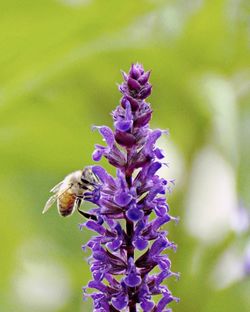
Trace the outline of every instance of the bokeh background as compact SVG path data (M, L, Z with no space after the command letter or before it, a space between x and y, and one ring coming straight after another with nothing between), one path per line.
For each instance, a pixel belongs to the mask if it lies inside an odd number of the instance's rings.
M168 225L169 238L178 244L178 252L170 254L174 271L181 272L181 281L169 280L168 284L173 293L182 300L172 306L175 312L250 312L250 241L249 237L250 169L250 75L249 42L250 28L249 15L250 9L248 0L181 0L177 1L145 0L127 1L107 0L1 0L0 7L0 182L1 223L0 228L1 245L0 256L0 312L51 312L92 311L91 301L82 302L82 288L91 276L85 260L88 255L82 252L81 247L91 234L86 231L79 231L78 224L84 221L76 214L67 219L60 218L54 208L45 215L40 214L49 195L48 191L67 174L92 163L91 156L94 144L102 142L97 132L91 132L91 125L112 125L110 113L119 102L120 96L116 84L122 81L120 69L128 70L132 62L142 62L146 69L152 69L151 81L154 87L150 99L154 112L151 127L170 128L170 136L163 138L159 143L166 151L169 168L162 171L162 175L176 179L176 186L168 197L172 215L181 217L179 225Z

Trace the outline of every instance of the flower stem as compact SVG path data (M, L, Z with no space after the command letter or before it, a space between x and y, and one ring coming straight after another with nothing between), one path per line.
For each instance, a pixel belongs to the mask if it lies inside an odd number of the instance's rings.
M133 304L133 306L130 305L129 310L131 312L136 312L136 304Z
M127 260L132 257L134 260L134 247L132 243L133 238L134 234L134 223L127 218L126 219L126 225L127 243ZM132 175L130 174L126 174L126 181L129 189L131 188L132 184ZM128 150L127 153L127 158L129 158L130 154Z
M132 257L134 260L134 247L132 243L132 239L134 234L134 226L133 222L127 219L126 221L126 225L127 243L127 260ZM136 312L136 303L134 300L134 295L135 287L129 287L128 293L129 301L129 311L132 312Z
M131 258L131 256L134 260L134 246L132 244L132 240L134 233L134 225L132 221L128 220L126 220L127 243L127 259Z
M132 243L133 238L134 234L134 223L128 219L126 217L126 224L127 244L127 259L129 262L129 258L133 258L134 260L134 247ZM129 312L136 312L136 301L135 303L133 296L134 298L135 287L129 287L128 293L129 301ZM126 181L128 185L128 188L131 188L132 184L132 174L126 172L125 177L126 175ZM131 157L130 156L129 154L130 154L128 150L127 153L127 158Z

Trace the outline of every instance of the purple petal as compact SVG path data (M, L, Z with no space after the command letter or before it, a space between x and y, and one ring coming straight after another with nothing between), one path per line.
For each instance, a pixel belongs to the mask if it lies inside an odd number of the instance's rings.
M132 199L132 195L131 195L128 193L124 191L120 191L122 192L117 193L114 198L115 203L120 206L123 207L127 206L130 202Z
M125 116L127 120L133 120L133 115L131 109L131 105L129 101L127 100L125 104L126 111L125 112Z
M122 244L122 240L118 239L114 240L106 245L110 250L115 251L119 249L119 248Z
M119 120L121 121L117 121L115 124L115 128L120 131L123 132L129 131L131 128L133 124L133 121L131 120Z
M95 161L100 161L105 151L105 149L95 149L92 155L92 159Z
M132 78L137 79L140 77L141 73L137 65L134 64L133 63L129 72L129 76L130 74Z
M125 81L127 81L128 77L129 76L125 73L127 72L121 71L122 74Z
M130 220L134 222L135 222L142 219L144 215L143 211L135 207L134 208L130 208L126 213L126 215L129 219Z
M169 270L171 265L171 262L169 258L167 257L169 256L164 255L166 256L161 256L160 260L159 258L158 260L158 264L160 269L163 270Z
M130 287L135 287L140 285L141 281L141 277L139 276L135 273L130 273L124 280L125 284Z
M146 72L142 75L139 77L138 82L143 85L147 82L151 73L151 71L148 71Z
M168 271L163 271L159 273L156 277L155 282L158 287L167 277L171 276L171 273Z
M149 301L145 299L143 299L140 305L143 310L143 311L148 312L152 311L153 307L154 307L154 303L153 301Z
M145 99L151 94L152 86L150 85L142 89L138 95L139 98L141 99Z
M136 144L136 139L133 134L116 130L115 137L117 143L123 146L130 147L131 147Z
M154 209L157 216L161 217L165 216L165 215L168 211L168 206L166 203L165 205L159 204L160 205L156 205Z
M137 62L135 65L135 66L139 71L141 75L144 74L144 70L143 65Z
M147 176L150 177L151 177L161 168L162 164L159 162L155 162L151 164L148 170Z
M159 159L163 159L165 157L161 149L157 148L154 150L155 156Z
M139 64L132 64L132 65L130 69L129 74L132 78L137 79L140 77L141 73L140 69L138 65Z
M120 223L116 223L115 227L114 227L118 235L122 235L123 231L122 227Z
M140 128L138 127L143 127L148 124L151 118L152 112L153 111L150 111L146 113L142 115L141 115L136 119L134 123L134 127Z
M158 138L161 136L162 132L162 131L158 129L153 131L148 135L148 138L146 143L144 147L144 152L145 150L146 155L148 155L152 157L153 157L153 152L154 146Z
M130 89L133 89L138 91L139 89L140 91L141 86L136 80L130 77L129 77L127 82Z
M164 224L170 221L171 219L172 218L168 215L164 215L166 216L159 217L152 222L152 227L155 231L156 230Z
M164 238L161 237L159 238L155 241L154 242L151 247L150 252L150 254L151 256L160 254L168 245L168 241Z
M137 222L135 230L135 235L139 235L140 232L144 229L146 225L145 220L139 220L141 221Z
M164 296L159 302L157 305L156 310L156 312L162 312L166 305L170 303L170 302L174 300L174 299L170 293L168 294L164 294Z
M95 231L101 235L104 235L106 231L104 227L91 220L89 222L88 220L85 224L86 227L91 230Z
M108 258L106 254L104 252L100 251L97 251L93 253L93 258L102 262L106 262Z
M107 299L104 294L97 293L93 293L89 296L91 296L94 302L94 312L105 312L109 311L109 304Z
M158 129L154 130L149 134L147 142L147 145L151 146L155 144L158 139L159 139L162 134L162 130Z
M131 287L138 286L141 282L141 278L138 273L137 275L136 267L134 263L134 260L131 256L128 260L128 274L126 278L124 280L125 284Z
M131 108L134 112L135 111L138 109L139 105L139 101L136 99L135 99L129 95L127 93L126 97L123 97L121 101L121 104L123 108L126 108L126 102L129 101L131 106Z
M106 182L108 174L107 173L105 169L100 166L92 166L92 170L94 174L98 176L98 177L102 182Z
M102 282L98 281L91 281L88 283L88 287L90 288L94 288L104 293L106 293L107 289L107 288Z
M120 294L120 295L114 298L112 298L112 304L117 310L121 310L125 308L127 306L128 302L128 298L124 294Z
M126 94L128 92L126 83L125 82L120 85L118 85L118 88L121 93Z
M109 127L105 126L94 126L93 129L95 129L95 128L99 130L100 134L102 135L106 142L109 147L112 147L114 144L114 136L113 132Z
M104 277L104 273L101 271L94 271L96 272L92 272L94 273L92 274L95 281L102 281Z
M137 238L139 239L136 239L134 243L136 248L141 251L141 250L145 250L143 249L147 248L148 244L148 241L143 239Z

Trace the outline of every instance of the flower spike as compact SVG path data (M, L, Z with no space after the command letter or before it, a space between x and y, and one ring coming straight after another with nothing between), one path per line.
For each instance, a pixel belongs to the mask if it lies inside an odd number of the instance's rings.
M89 248L92 253L89 262L93 280L84 289L84 296L93 298L93 312L117 312L122 310L132 312L140 311L151 312L169 312L168 304L173 301L179 301L171 293L163 281L172 276L178 277L180 274L171 272L171 263L166 250L175 249L176 245L167 239L167 232L163 228L167 223L178 219L169 215L169 209L165 195L172 181L168 181L158 175L158 171L164 163L164 152L157 147L157 140L166 132L159 129L151 130L149 125L152 115L151 105L146 101L153 88L149 81L151 71L145 71L141 64L137 63L132 65L128 73L121 72L124 80L119 87L122 97L120 103L112 113L114 125L114 130L106 126L95 127L103 137L104 146L97 144L93 153L93 160L98 161L103 157L107 159L110 164L116 168L116 177L112 177L105 169L97 165L92 167L93 172L101 182L97 200L91 202L98 206L92 209L97 216L97 220L90 220L80 225L96 233L82 249ZM157 302L153 300L155 295L160 296ZM152 270L157 267L157 274Z

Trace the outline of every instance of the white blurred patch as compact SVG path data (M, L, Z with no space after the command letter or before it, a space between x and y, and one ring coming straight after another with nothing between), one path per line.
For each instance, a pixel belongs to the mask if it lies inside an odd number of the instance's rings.
M234 33L237 31L237 24L247 23L248 20L249 22L249 10L246 10L245 8L248 2L247 0L229 0L225 2L224 13L224 15L227 21L227 29Z
M235 73L232 79L232 83L233 83L236 94L236 95L238 99L246 97L250 95L250 68L245 68L241 71L239 71Z
M18 263L15 274L13 277L13 286L15 295L19 302L20 310L33 311L55 311L63 307L69 299L71 295L71 290L69 277L65 268L60 264L56 262L56 259L52 259L48 254L48 249L44 248L45 246L49 247L48 244L44 244L40 241L33 241L29 242L23 246L21 248L18 255Z
M232 247L225 251L224 253L219 260L211 276L211 285L217 289L222 289L228 287L234 283L235 283L241 280L244 276L244 270L242 254L236 247Z
M41 308L53 311L58 309L64 305L69 297L69 293L67 283L67 278L65 278L65 274L64 270L55 263L38 263L26 262L21 272L19 272L15 278L15 291L20 300L22 304L32 309Z
M221 241L231 228L232 220L234 216L237 205L237 199L234 172L232 168L213 147L208 146L199 153L194 161L190 177L190 184L185 204L186 210L185 218L188 231L193 235L204 242L212 243Z
M204 2L201 0L194 0L190 1L184 1L174 2L170 4L166 4L166 2L163 2L163 5L159 5L157 9L143 16L136 17L136 22L128 27L125 36L122 36L122 39L126 41L131 41L131 39L137 40L137 44L145 40L147 41L151 40L159 42L159 40L173 39L177 38L181 34L184 29L186 24L193 14L198 11Z
M180 35L183 29L183 24L185 21L185 15L184 15L182 10L175 5L173 5L165 8L159 16L159 27L167 34L171 36L176 36Z
M159 176L164 178L168 180L174 180L175 182L175 188L180 188L183 184L185 180L185 170L184 159L181 153L173 142L169 140L164 136L162 136L157 142L156 146L163 150L165 157L166 158L162 160L168 165L163 165L159 171L158 172Z
M222 77L214 75L206 75L202 80L202 88L204 99L204 103L206 103L212 115L213 126L211 131L213 143L214 141L220 149L221 148L225 154L227 158L235 164L237 164L238 156L238 136L237 138L238 130L238 121L237 102L236 100L237 96L232 84L227 80Z

